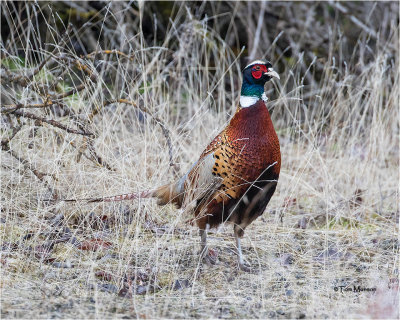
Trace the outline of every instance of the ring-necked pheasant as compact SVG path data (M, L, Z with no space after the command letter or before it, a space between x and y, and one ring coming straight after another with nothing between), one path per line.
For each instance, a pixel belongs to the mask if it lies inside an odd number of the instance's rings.
M246 227L259 216L263 213L275 190L280 172L281 161L279 141L271 120L270 115L265 103L267 99L264 90L265 83L274 77L279 79L279 75L274 71L270 62L262 60L255 60L243 69L243 81L239 105L236 112L227 127L218 135L214 139L203 152L198 160L185 175L175 182L160 187L155 190L89 200L90 202L127 200L139 198L157 198L159 205L174 203L177 207L194 214L194 221L198 226L200 230L202 248L201 253L204 260L210 263L214 262L208 252L206 244L207 230L224 222L231 222L234 226L234 234L237 244L239 268L248 271L243 259L240 241Z

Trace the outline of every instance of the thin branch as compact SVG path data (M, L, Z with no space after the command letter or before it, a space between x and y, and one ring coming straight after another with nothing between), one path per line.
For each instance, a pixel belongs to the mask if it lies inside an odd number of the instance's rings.
M116 169L109 165L102 157L98 155L93 145L93 140L89 140L85 143L87 144L86 146L91 154L91 156L88 155L84 152L79 150L82 148L80 148L72 141L68 142L72 147L76 149L87 159L98 165L102 166L111 171L116 171Z
M60 100L72 95L81 91L88 86L87 85L86 83L81 83L80 85L75 87L68 91L58 95L54 97L54 100ZM93 72L91 76L90 75L90 80L95 82L97 81L97 77ZM88 68L84 67L86 68L82 70L86 70Z
M21 104L1 105L1 113L5 114L12 113L20 109L30 109L41 108L45 108L53 106L53 105L52 101L48 101L44 103L30 104L25 105Z
M68 127L55 120L51 119L46 119L42 117L23 111L16 110L11 112L13 114L17 116L31 119L36 120L38 120L40 124L43 122L49 124L53 126L61 129L69 133L77 134L87 136L94 136L94 134L89 132L81 131L76 130Z
M349 12L349 10L344 6L341 3L329 0L329 4L333 6L342 13L346 15L350 15L350 20L367 34L375 39L378 39L379 34L374 30L370 28L363 22L355 16ZM391 43L387 43L388 47L393 50L395 48L394 47Z
M104 55L116 54L116 55L124 57L132 61L133 59L133 57L122 52L114 49L115 50L109 50L95 51L91 53L84 56L84 58L93 59L94 59L97 54L106 54Z
M177 168L177 165L174 163L173 158L173 149L171 140L170 136L170 132L165 125L159 118L154 116L146 107L142 106L138 106L135 102L125 99L117 99L115 100L108 101L102 106L105 107L111 104L115 103L119 103L128 104L136 108L149 115L161 128L164 136L166 140L168 146L169 156L169 162L171 167ZM94 114L98 112L98 109L94 111Z
M58 191L53 187L45 180L44 179L45 176L49 176L53 178L56 182L57 181L59 180L52 174L42 172L34 168L33 167L27 160L21 157L14 151L9 148L8 144L4 145L2 144L1 146L2 150L8 153L14 158L19 161L20 164L27 170L31 171L46 187L54 196L53 198L58 199Z
M73 25L70 23L60 41L60 42L59 46L54 46L54 47L50 52L46 52L48 55L41 63L30 72L30 74L17 74L8 70L7 71L8 75L8 79L7 80L11 82L17 82L21 84L32 80L33 77L39 73L50 60L53 56L52 54L56 49L57 48L62 46L65 44L72 29ZM21 71L25 73L26 69Z
M9 147L9 143L21 129L22 128L24 124L21 124L21 125L17 127L13 127L12 130L10 137L6 139L1 140L1 145L2 149L4 148L8 149Z
M87 146L88 146L89 151L95 159L98 164L102 166L111 171L116 171L116 169L115 169L111 166L97 153L93 144L93 140L88 140Z

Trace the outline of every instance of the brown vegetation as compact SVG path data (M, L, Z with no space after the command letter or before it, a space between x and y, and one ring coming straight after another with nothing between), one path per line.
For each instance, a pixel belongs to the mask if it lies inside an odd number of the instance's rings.
M399 169L399 3L347 2L297 3L281 2L144 2L62 2L1 2L1 83L1 311L4 318L94 317L197 318L398 317L399 198L398 193ZM159 208L152 200L105 204L63 203L60 199L98 197L148 189L174 179L184 173L234 113L239 95L241 67L252 58L268 58L281 76L281 82L266 87L274 124L281 142L282 172L277 191L264 215L251 226L243 242L245 255L251 264L259 267L257 275L238 272L230 230L222 228L211 234L210 245L219 262L214 268L203 267L198 259L200 246L197 231L172 206ZM353 292L359 286L377 291ZM396 307L382 309L388 303Z

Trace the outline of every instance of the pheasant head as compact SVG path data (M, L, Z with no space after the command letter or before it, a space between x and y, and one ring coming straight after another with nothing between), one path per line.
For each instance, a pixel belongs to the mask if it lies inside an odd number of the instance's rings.
M265 60L255 60L246 66L243 71L243 82L241 92L240 101L240 105L242 108L249 107L255 104L260 99L267 101L267 98L264 91L264 86L266 82L270 80L274 77L280 79L278 72L274 71L270 62Z

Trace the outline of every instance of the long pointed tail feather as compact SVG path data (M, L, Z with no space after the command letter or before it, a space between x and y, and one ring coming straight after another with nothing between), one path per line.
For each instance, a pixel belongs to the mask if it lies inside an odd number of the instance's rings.
M106 202L114 202L128 200L134 200L142 198L150 198L154 196L155 190L148 190L140 192L124 194L106 197L96 198L71 199L64 199L60 201L67 202L75 202L86 201L87 203Z
M113 202L129 200L134 200L142 198L150 198L154 196L154 190L148 190L140 192L124 194L120 195L112 196L108 197L98 198L88 200L88 203L101 202Z
M173 203L180 208L182 204L183 196L183 184L179 181L174 183L165 185L153 190L148 190L140 192L124 194L113 196L97 198L66 199L60 200L58 201L69 202L85 202L89 203L104 202L112 202L128 200L134 200L144 198L157 198L157 203L160 205L164 205L168 203ZM45 201L55 201L53 200L42 200Z

